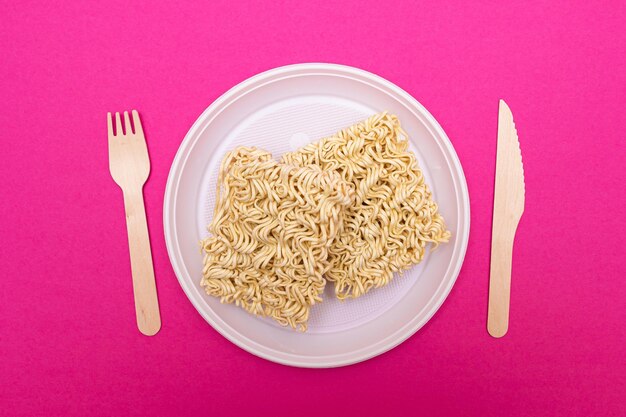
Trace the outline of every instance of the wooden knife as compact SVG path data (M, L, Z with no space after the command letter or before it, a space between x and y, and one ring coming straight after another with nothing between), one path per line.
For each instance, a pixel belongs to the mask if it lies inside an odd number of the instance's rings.
M513 243L519 221L524 210L525 198L525 188L523 167L519 141L511 110L504 101L500 100L499 104L497 150L492 237L490 275L488 318L488 331L494 337L498 338L504 336L508 329L509 315L511 272Z

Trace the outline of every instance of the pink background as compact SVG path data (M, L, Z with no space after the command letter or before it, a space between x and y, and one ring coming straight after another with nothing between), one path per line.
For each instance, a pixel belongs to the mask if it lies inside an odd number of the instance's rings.
M387 6L381 1L240 3L234 2L49 2L3 1L0 7L0 108L2 197L0 201L1 264L3 276L0 288L0 415L78 415L394 415L624 415L626 411L626 291L624 178L626 126L626 17L625 2L509 2L438 2L435 6L406 1ZM429 109L447 131L465 169L471 195L472 229L465 265L446 303L425 327L398 348L360 365L328 370L296 369L271 363L244 352L214 331L189 304L170 267L163 236L162 203L168 170L182 138L195 119L218 96L245 78L278 65L313 61L342 63L372 71L403 87ZM136 331L121 192L109 176L105 112L135 108L141 110L152 160L152 172L145 193L163 323L162 331L152 339ZM515 113L527 178L526 205L515 248L510 332L503 340L491 339L485 329L498 98L504 98Z

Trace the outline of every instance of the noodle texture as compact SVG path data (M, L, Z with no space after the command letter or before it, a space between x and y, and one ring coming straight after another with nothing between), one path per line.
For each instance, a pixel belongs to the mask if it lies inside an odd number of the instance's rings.
M323 276L331 266L329 249L343 228L343 212L354 203L354 192L336 171L325 171L315 165L297 167L275 161L270 153L254 148L240 147L226 154L222 162L218 182L217 200L213 219L209 227L210 236L201 243L204 256L202 285L208 294L218 297L225 303L233 303L256 315L271 317L282 325L305 331L311 306L320 301L325 284Z
M450 236L417 163L414 154L408 150L408 137L402 129L396 116L381 112L332 136L308 145L295 152L285 154L280 162L297 166L318 166L327 174L336 173L350 185L355 194L355 203L344 208L343 225L328 251L330 266L324 277L334 282L336 295L339 299L360 297L374 288L389 284L394 272L401 272L422 261L427 244L431 243L435 247L442 242L447 242Z

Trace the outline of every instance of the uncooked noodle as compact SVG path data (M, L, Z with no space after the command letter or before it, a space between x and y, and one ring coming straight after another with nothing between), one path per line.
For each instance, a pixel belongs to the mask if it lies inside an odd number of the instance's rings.
M345 207L352 204L354 194L336 172L324 172L317 166L297 167L277 163L269 153L255 148L240 147L226 155L221 165L218 183L218 193L214 216L209 228L212 236L203 241L204 263L202 285L208 294L219 297L222 302L237 304L253 314L271 317L281 324L305 331L311 305L322 301L320 296L325 286L323 275L330 267L328 249L342 227L342 215Z
M359 297L374 288L389 284L394 272L400 272L422 261L428 242L436 247L439 243L448 241L450 237L442 217L413 155L408 149L408 138L396 116L385 113L377 114L330 137L308 145L298 151L284 155L281 162L299 166L319 166L326 172L336 172L354 188L356 196L355 203L346 208L343 219L344 227L329 250L330 268L325 276L329 280L335 282L335 293L339 299Z
M240 147L226 154L220 168L216 207L209 229L211 236L203 241L204 265L201 284L208 294L219 297L222 302L233 303L254 314L271 317L281 324L305 331L311 306L321 301L326 279L333 282L336 296L341 299L358 297L389 283L395 272L400 272L422 261L429 243L434 247L449 240L450 235L414 156L408 149L408 139L396 116L381 112L334 135L283 156L279 163L269 153L256 148Z

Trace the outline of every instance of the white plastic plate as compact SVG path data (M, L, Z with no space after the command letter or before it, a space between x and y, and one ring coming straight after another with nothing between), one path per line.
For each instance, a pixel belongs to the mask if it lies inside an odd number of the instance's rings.
M328 64L300 64L277 68L257 75L234 87L209 106L193 125L183 141L172 164L164 199L164 228L169 257L181 286L199 313L222 335L245 350L266 359L288 365L306 367L333 367L351 364L371 358L393 348L421 328L435 313L451 290L463 262L469 235L469 196L463 170L451 143L438 123L422 105L394 84L368 72L350 67ZM239 145L256 146L271 151L277 160L283 153L327 136L384 109L396 114L407 132L421 168L452 234L451 242L427 253L424 262L401 275L397 275L387 287L375 289L360 299L339 302L333 295L333 283L327 284L323 302L312 307L308 331L304 333L281 327L270 320L252 316L234 305L222 304L216 299L206 295L200 286L202 263L199 243L207 234L206 227L212 217L218 167L225 152Z

